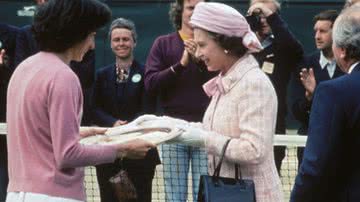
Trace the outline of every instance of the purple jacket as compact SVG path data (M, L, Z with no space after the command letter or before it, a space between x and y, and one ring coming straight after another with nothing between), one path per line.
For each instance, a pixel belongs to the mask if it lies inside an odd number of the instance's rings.
M182 67L179 62L182 56L184 49L184 44L178 32L175 32L170 34L158 37L155 41L149 53L145 67L145 87L148 92L152 94L158 94L160 97L160 105L164 111L164 114L175 117L181 118L190 121L201 121L204 113L209 103L210 99L205 93L202 88L203 84L217 74L217 73L208 72L204 64L196 64L195 62L191 61L187 67ZM175 71L175 73L170 69L171 65Z

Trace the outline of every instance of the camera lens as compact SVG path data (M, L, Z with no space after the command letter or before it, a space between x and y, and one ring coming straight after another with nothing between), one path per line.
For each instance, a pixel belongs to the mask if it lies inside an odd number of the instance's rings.
M250 26L251 30L255 32L260 30L261 28L261 17L257 14L253 14L245 17L247 21Z

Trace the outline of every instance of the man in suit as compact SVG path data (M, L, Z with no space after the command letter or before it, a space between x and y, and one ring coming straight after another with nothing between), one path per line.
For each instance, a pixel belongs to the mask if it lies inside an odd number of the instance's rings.
M248 15L256 15L260 17L261 24L259 30L255 31L264 49L261 52L254 54L261 68L271 80L276 92L278 100L278 109L276 127L276 134L286 134L287 96L287 89L291 74L295 69L297 65L301 60L303 56L303 49L300 43L296 39L289 29L287 25L283 20L279 14L280 10L280 3L276 0L251 0ZM275 161L278 172L280 174L282 161L285 156L285 146L276 146L274 149Z
M92 90L95 80L95 50L91 50L86 53L82 61L78 62L73 61L69 64L71 68L79 78L83 93L84 97L84 104L83 115L81 125L91 125L92 113L92 106L91 99L93 88ZM19 29L16 39L16 46L14 60L14 68L20 64L24 60L30 56L36 54L39 50L35 39L31 30L31 25L27 25ZM47 0L35 0L36 4L39 5L43 4L47 2Z
M298 130L298 135L307 135L309 118L312 102L313 94L316 87L320 82L336 78L344 74L336 63L332 50L332 27L338 15L337 10L327 10L320 13L314 17L314 21L315 43L318 50L304 58L304 63L300 66L301 70L296 71L294 88L295 94L294 102L292 106L292 111L295 117L302 124ZM298 148L298 157L299 165L301 164L304 148Z
M12 72L16 35L18 31L17 27L5 24L0 23L0 122L6 122L6 100L7 88L10 77ZM5 201L7 190L8 181L7 160L7 144L5 135L0 135L0 201Z
M320 202L324 201L329 202L356 202L360 201L360 169L359 164L360 158L358 154L360 146L360 50L360 6L352 6L342 12L340 16L336 19L333 30L333 42L332 49L337 63L340 67L347 75L328 81L320 83L315 93L312 110L311 110L307 144L305 149L303 161L300 167L291 196L291 202Z

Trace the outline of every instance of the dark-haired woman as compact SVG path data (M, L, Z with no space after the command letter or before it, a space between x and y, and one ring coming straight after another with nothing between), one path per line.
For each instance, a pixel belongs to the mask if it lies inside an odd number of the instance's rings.
M34 19L33 29L35 38L41 51L27 59L18 66L10 80L7 98L8 147L9 161L9 181L7 202L43 202L48 201L65 202L86 201L84 186L84 173L83 166L112 162L118 157L139 158L144 156L153 145L143 141L137 140L124 144L108 146L83 146L78 143L79 138L99 133L105 133L104 129L95 128L79 131L80 122L82 113L82 93L79 80L69 66L70 61L81 61L87 51L94 48L94 39L96 29L106 24L111 19L111 13L108 7L96 0L51 0L39 7Z

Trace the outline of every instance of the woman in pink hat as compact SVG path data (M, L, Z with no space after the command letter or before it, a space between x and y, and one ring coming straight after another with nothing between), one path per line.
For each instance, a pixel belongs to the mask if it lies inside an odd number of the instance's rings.
M205 147L208 153L208 173L213 173L218 161L225 143L231 138L225 154L225 160L222 165L220 176L235 178L235 164L239 164L243 179L250 179L255 182L256 202L280 202L284 200L280 180L275 165L273 153L273 137L275 130L277 107L277 100L275 91L270 80L261 70L256 60L250 53L262 50L260 43L250 28L246 20L238 11L231 7L220 3L208 3L200 2L196 6L190 22L194 29L194 37L197 47L187 47L196 49L196 57L204 61L209 71L220 71L218 76L204 84L203 88L208 96L212 98L204 116L201 124L188 123L182 120L165 117L144 116L136 121L142 121L150 119L162 119L164 124L174 124L186 131L178 138L174 142L196 146Z
M284 200L281 187L281 183L275 167L272 142L275 128L277 105L276 94L271 82L261 70L255 58L249 53L258 51L262 49L259 41L251 30L245 18L232 7L218 3L199 3L195 9L190 22L194 27L194 39L198 45L196 56L205 62L210 71L220 71L219 75L204 85L204 90L212 99L204 116L202 127L205 131L200 133L209 156L209 173L213 173L214 167L218 162L223 146L227 140L231 138L225 156L225 160L221 169L221 176L234 177L234 164L239 164L243 178L251 179L255 182L256 202L279 202ZM196 134L196 130L189 129L187 135Z

